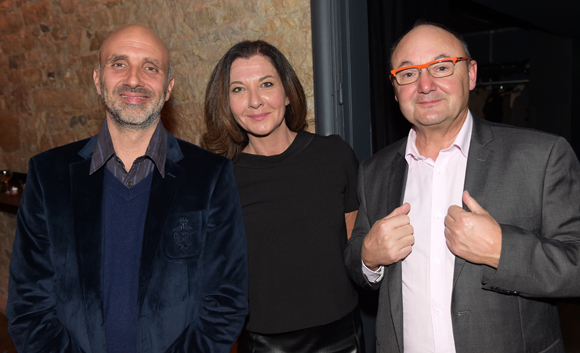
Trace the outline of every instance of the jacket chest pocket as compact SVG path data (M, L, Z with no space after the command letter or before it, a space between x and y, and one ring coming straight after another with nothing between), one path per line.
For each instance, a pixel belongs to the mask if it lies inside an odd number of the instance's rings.
M197 259L201 254L204 244L206 233L206 224L207 220L205 211L194 211L192 212L173 214L170 215L163 231L161 244L164 257L170 261L185 262Z

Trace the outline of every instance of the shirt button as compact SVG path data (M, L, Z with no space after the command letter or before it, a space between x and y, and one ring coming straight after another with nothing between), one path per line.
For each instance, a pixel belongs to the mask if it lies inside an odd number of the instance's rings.
M436 212L435 215L435 216L438 220L439 218L440 220L441 214L440 212Z
M437 171L440 175L443 171L444 170L440 167L439 168L438 166Z
M128 181L126 185L128 186L126 187L130 187L129 188L133 186L133 183L130 181Z
M439 258L435 258L434 261L435 264L438 265L440 264L440 262Z
M441 311L439 308L435 308L434 310L435 314L440 315Z

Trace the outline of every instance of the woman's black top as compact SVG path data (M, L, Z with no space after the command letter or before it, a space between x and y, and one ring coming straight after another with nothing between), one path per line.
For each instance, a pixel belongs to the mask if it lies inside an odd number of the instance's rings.
M359 209L356 188L358 162L350 146L337 135L324 137L300 131L289 148L278 156L265 156L242 154L234 169L240 195L247 235L249 262L249 314L246 330L263 334L287 332L337 321L357 306L357 293L347 275L343 259L343 250L347 240L344 214Z

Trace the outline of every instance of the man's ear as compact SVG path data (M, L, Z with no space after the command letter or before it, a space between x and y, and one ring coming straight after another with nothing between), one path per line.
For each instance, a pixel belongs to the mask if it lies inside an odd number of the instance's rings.
M470 91L474 89L476 87L477 75L477 63L475 60L471 60L470 62L469 69L469 87Z
M397 102L398 102L397 92L396 87L396 81L392 75L389 78L391 82L393 88L394 94L395 97L394 97Z
M98 94L101 95L102 95L100 87L100 81L99 72L98 68L94 68L93 77L94 83Z
M168 101L171 95L172 90L174 85L174 78L172 77L170 77L165 98L165 101Z

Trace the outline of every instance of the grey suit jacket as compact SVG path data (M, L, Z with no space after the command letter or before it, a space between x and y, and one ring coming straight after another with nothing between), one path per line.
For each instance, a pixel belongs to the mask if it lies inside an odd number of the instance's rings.
M500 261L497 270L487 266L474 264L456 256L451 309L456 352L564 352L557 309L552 299L559 297L572 297L580 295L580 165L572 149L563 138L540 132L491 123L474 117L464 188L497 220L502 230L502 247ZM361 254L363 240L374 223L402 204L406 182L407 163L404 157L406 144L404 139L382 150L361 164L358 189L360 206L353 234L345 250L345 260L351 277L362 286L380 290L376 332L378 352L403 352L403 322L401 261L386 267L384 276L380 283L370 284L362 273Z

